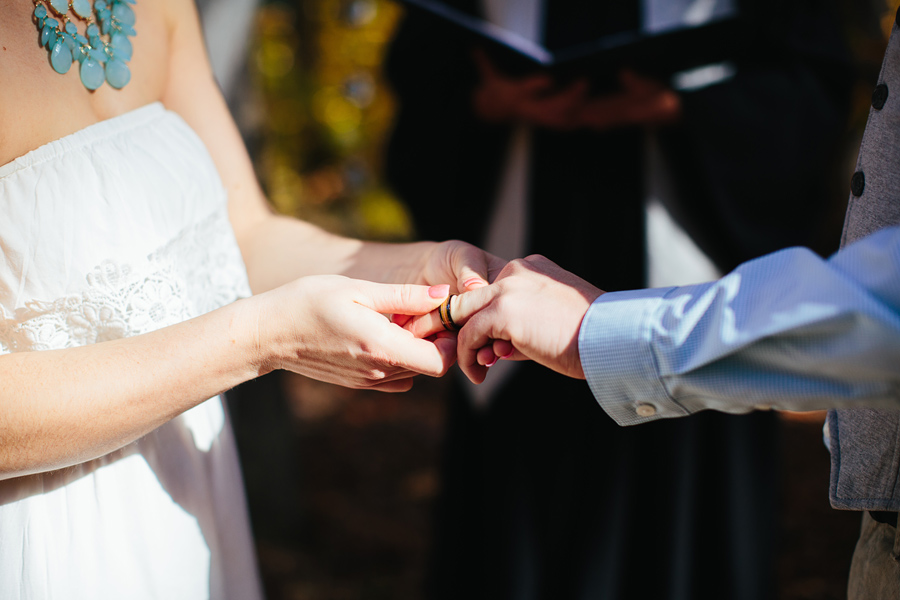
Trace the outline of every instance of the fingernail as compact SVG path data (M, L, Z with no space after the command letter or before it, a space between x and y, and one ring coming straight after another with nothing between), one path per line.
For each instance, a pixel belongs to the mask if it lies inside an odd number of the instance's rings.
M470 287L474 284L483 285L485 283L481 278L477 277L472 277L463 283L464 288L468 289Z
M449 293L450 288L449 284L442 284L440 285L431 286L428 290L429 296L433 298L445 298Z
M485 367L492 367L498 360L499 359L495 356L493 360L489 363L486 364Z
M504 359L508 359L512 357L514 353L514 350L510 350L508 353L500 357L500 358Z

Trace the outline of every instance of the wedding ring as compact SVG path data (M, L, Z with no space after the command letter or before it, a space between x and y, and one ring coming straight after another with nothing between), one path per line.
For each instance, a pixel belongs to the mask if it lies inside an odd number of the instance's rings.
M453 321L450 310L450 304L455 294L450 294L439 307L439 314L441 322L445 330L450 331L458 331L459 327Z

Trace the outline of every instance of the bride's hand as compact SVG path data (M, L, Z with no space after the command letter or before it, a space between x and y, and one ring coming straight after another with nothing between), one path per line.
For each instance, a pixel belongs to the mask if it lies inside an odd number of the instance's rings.
M450 283L453 293L461 293L485 286L492 282L507 263L507 261L468 243L456 240L434 243L425 255L420 278L421 282L430 285Z
M413 334L390 322L384 315L396 313L415 315L426 314L437 307L449 295L449 286L387 285L328 275L302 278L254 298L258 301L258 345L262 370L286 369L318 380L354 388L365 388L396 392L410 389L414 375L442 376L456 360L456 339L437 338L431 341L416 338Z

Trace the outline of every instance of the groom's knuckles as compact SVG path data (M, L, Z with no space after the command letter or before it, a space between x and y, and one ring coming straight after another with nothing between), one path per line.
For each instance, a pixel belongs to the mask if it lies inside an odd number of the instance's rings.
M493 286L485 286L454 297L450 306L452 318L457 325L462 326L466 324L472 316L487 306L496 296L496 288Z

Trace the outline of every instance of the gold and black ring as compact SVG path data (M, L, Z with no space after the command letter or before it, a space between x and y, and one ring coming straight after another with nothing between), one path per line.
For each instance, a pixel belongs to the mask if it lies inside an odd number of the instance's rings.
M451 294L441 304L439 308L439 314L442 325L448 331L458 331L459 327L454 322L451 315L450 304L455 294Z

